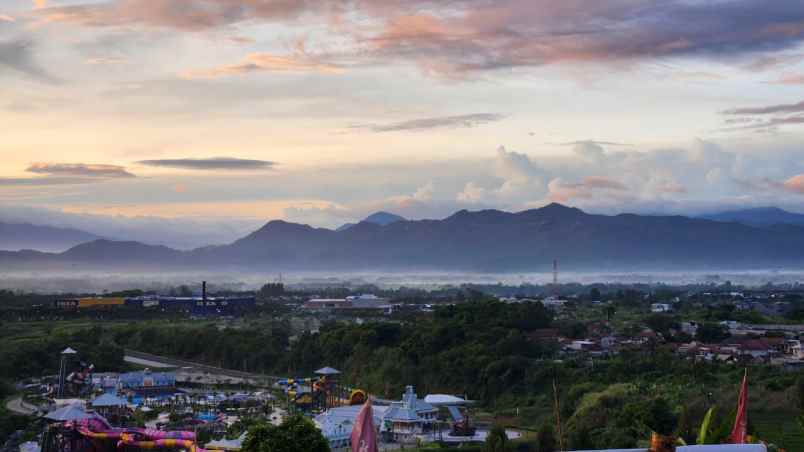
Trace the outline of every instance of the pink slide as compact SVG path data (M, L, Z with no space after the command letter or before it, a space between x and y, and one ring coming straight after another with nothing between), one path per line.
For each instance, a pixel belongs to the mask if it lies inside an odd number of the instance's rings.
M151 429L119 428L113 428L100 419L90 419L76 423L79 433L87 438L99 440L117 440L117 448L126 446L143 449L174 448L184 448L192 452L213 452L198 447L195 443L195 433L187 431L175 431L171 432Z

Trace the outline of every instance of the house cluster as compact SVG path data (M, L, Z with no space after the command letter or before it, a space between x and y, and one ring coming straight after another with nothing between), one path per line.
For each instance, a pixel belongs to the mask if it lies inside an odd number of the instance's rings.
M552 339L556 341L561 352L566 355L574 355L581 354L596 357L612 356L627 348L638 348L651 343L657 343L663 341L661 335L649 328L645 328L632 335L615 334L608 322L602 321L586 323L586 336L580 340L561 336L557 329L546 329L533 331L530 335L531 340L543 341Z
M750 325L732 321L725 321L720 324L729 331L730 337L720 343L710 344L694 341L676 346L676 351L679 355L698 361L716 361L732 363L738 362L743 363L749 362L781 366L791 370L804 368L804 351L802 347L802 336L804 336L804 325ZM681 326L693 336L698 326L693 322L687 322Z
M556 311L562 311L566 306L569 301L556 296L549 296L542 299L532 298L510 297L499 297L498 299L503 302L511 304L514 303L526 303L528 302L533 303L540 302L547 308Z

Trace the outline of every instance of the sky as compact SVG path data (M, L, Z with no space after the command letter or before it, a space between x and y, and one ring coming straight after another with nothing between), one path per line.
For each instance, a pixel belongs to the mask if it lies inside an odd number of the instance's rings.
M332 228L382 209L411 218L443 218L457 210L494 208L516 211L559 202L599 213L696 214L735 208L774 205L804 213L804 9L797 0L363 0L1 0L0 17L0 220L75 226L110 235L122 234L149 242L160 236L186 236L186 247L229 240L274 218Z

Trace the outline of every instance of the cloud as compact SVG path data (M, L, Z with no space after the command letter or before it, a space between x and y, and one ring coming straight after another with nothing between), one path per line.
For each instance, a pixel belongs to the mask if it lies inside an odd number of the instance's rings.
M466 183L462 191L456 195L456 199L461 202L472 203L509 203L515 200L527 199L527 197L538 196L545 192L544 178L546 174L544 170L534 163L527 154L507 150L505 147L501 146L497 149L493 165L493 175L500 183L496 186L487 187L476 181L470 181Z
M796 64L804 59L804 54L763 55L743 67L746 69L752 71L763 71L778 68L778 67Z
M284 20L296 18L306 11L322 9L327 6L325 1L311 0L184 0L180 2L173 0L112 0L104 3L90 3L67 6L46 8L38 10L39 15L43 21L66 22L95 27L103 27L137 25L192 31L198 31L225 26L249 20Z
M633 146L633 144L621 142L604 141L592 140L578 140L575 141L560 143L561 146L595 145L600 147L605 146L617 146L628 147Z
M12 40L10 41L0 41L0 74L3 69L8 69L25 75L35 80L43 82L53 83L57 80L44 69L34 60L33 53L33 42L26 40Z
M343 73L343 67L320 61L313 56L301 54L285 56L263 53L253 53L246 56L242 62L230 65L225 65L210 69L184 72L183 77L188 78L218 78L227 76L240 75L256 72L312 72L328 74Z
M797 0L783 0L771 3L761 0L737 0L725 2L694 2L678 0L658 0L594 2L575 0L558 3L551 0L502 0L494 2L464 1L462 14L417 13L390 19L382 33L369 39L373 51L385 56L415 61L428 73L452 76L481 71L564 63L635 61L674 57L710 57L729 58L756 53L794 48L804 40L804 11Z
M225 171L234 170L265 170L270 169L275 166L275 162L261 160L243 159L228 157L216 157L201 159L190 158L172 159L160 159L139 161L138 163L143 165L156 167L195 170L221 170Z
M36 177L34 178L0 178L0 186L14 186L18 187L27 186L43 186L66 185L78 185L96 182L100 179L92 178L68 177Z
M737 108L724 111L723 114L728 115L758 115L784 113L797 113L804 112L804 101L792 104L783 104L759 107L741 108Z
M771 83L777 84L786 85L800 85L804 84L804 74L789 74L784 76L783 76L777 80Z
M804 124L804 116L791 116L793 117L778 118L774 118L767 121L755 123L747 126L744 126L743 129L763 129L774 128L778 126L787 125L797 125Z
M471 114L451 116L423 118L385 124L358 124L349 126L350 129L359 129L368 130L376 133L387 132L410 131L428 130L442 128L470 128L489 123L503 120L507 115L491 113L476 113Z
M128 172L124 167L116 165L98 164L90 164L78 163L74 164L54 163L33 163L28 167L26 171L39 174L45 174L51 176L67 176L84 177L107 178L126 178L135 177L132 173Z
M613 0L604 2L537 0L462 0L447 2L428 0L183 0L111 0L106 2L37 9L41 21L69 22L91 27L132 26L160 27L193 32L230 26L238 23L287 22L303 18L308 22L327 26L327 42L337 42L344 56L383 65L393 60L417 64L428 74L460 78L476 72L563 63L620 63L678 57L734 59L795 49L804 39L804 13L799 0L735 0L714 2L679 0ZM225 74L268 68L288 68L289 63L271 54L268 62L247 61L217 69ZM759 67L775 64L769 60L755 63Z
M10 22L14 22L17 20L13 17L8 15L2 14L0 14L0 21Z
M625 185L617 181L600 176L586 176L582 182L574 183L568 183L560 178L553 179L548 184L548 199L554 202L560 202L565 203L577 198L588 199L592 199L597 191L610 191L623 192L629 190Z
M783 188L788 191L799 194L804 194L804 174L798 174L786 180L783 184Z

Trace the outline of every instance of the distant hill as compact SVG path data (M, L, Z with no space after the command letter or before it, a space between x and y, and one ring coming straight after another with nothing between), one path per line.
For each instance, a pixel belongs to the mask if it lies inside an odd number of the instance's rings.
M495 210L472 211L462 210L442 220L397 221L383 226L365 220L341 232L282 221L273 221L231 244L184 251L132 242L96 241L80 245L60 254L30 253L0 253L0 264L7 268L60 268L141 269L155 271L186 269L263 271L268 270L309 271L397 271L418 270L503 272L508 271L549 271L553 259L559 259L562 269L568 271L725 270L767 268L804 268L804 226L790 225L755 226L679 216L595 215L558 204L552 204L545 207L514 213Z
M376 224L383 226L397 222L402 221L406 221L406 219L398 215L382 211L370 215L360 222L366 222ZM352 227L358 223L347 223L335 229L338 231L343 231Z
M804 214L793 213L776 207L763 207L729 211L702 216L701 218L717 221L726 222L735 222L753 226L769 226L779 224L804 225Z
M66 250L81 243L97 240L100 236L76 229L37 225L26 223L8 223L0 222L0 250L10 250L14 251L26 249L42 251L58 252Z

